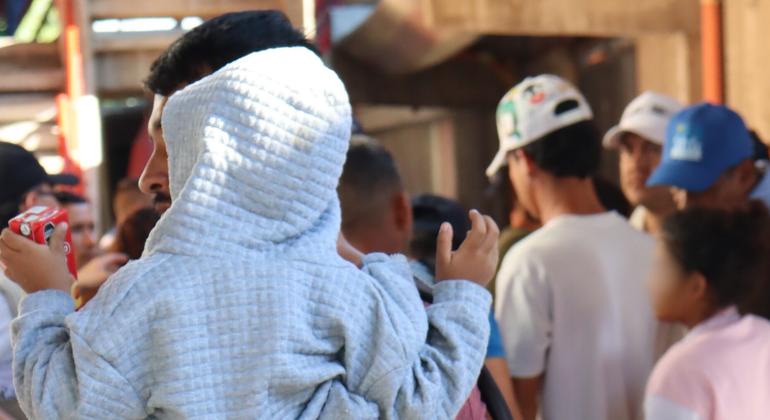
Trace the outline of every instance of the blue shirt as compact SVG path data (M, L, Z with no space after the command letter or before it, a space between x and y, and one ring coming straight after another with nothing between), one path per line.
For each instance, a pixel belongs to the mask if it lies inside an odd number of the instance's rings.
M486 358L505 358L505 353L498 325L494 317L493 311L490 311L489 317L490 329L490 335L487 350Z

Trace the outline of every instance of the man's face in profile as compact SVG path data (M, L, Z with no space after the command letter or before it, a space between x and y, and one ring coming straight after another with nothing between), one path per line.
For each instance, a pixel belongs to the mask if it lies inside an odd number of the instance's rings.
M153 195L153 204L156 211L160 214L164 213L171 205L168 174L168 158L166 146L163 135L161 121L162 113L168 98L160 95L155 95L152 112L148 124L148 129L150 137L153 142L153 152L144 169L139 181L139 187L143 193Z

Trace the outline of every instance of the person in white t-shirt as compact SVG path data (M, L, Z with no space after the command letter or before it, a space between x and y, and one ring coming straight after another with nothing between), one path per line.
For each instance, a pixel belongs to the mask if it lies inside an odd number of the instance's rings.
M594 127L592 112L583 95L557 76L543 75L525 80L503 97L496 112L501 148L486 173L491 176L506 164L517 196L526 209L543 222L543 227L513 247L506 256L497 278L496 312L516 393L525 419L566 420L628 420L641 418L645 383L654 363L657 326L645 288L654 246L652 238L632 228L624 218L603 208L590 181L599 166L602 139Z
M605 148L618 151L620 182L624 195L635 208L630 220L633 227L654 235L659 229L664 219L676 209L669 189L665 187L647 187L645 183L660 162L667 124L675 113L683 107L677 100L659 93L647 91L635 98L625 109L619 123L608 131L604 137L603 143Z

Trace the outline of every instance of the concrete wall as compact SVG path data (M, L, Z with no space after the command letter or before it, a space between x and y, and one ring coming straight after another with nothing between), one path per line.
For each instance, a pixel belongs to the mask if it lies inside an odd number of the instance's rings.
M770 0L725 0L723 4L724 22L725 70L726 102L741 113L748 125L757 130L764 139L770 139L770 78L767 73L770 68Z

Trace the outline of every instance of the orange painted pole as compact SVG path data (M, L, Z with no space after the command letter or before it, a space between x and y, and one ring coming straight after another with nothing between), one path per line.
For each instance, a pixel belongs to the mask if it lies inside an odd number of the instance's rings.
M79 150L78 139L78 121L75 104L77 100L85 94L84 64L81 49L81 31L75 19L73 0L58 0L56 4L62 19L63 29L62 33L64 49L63 59L65 67L66 80L65 93L57 96L57 102L59 115L58 120L60 132L60 139L59 152L65 162L65 170L80 177L81 182L77 189L81 194L85 189L85 181L80 163L73 159L70 153L73 150Z
M724 67L722 33L722 5L721 0L701 0L701 44L703 77L702 84L703 97L705 101L720 104L724 102Z

